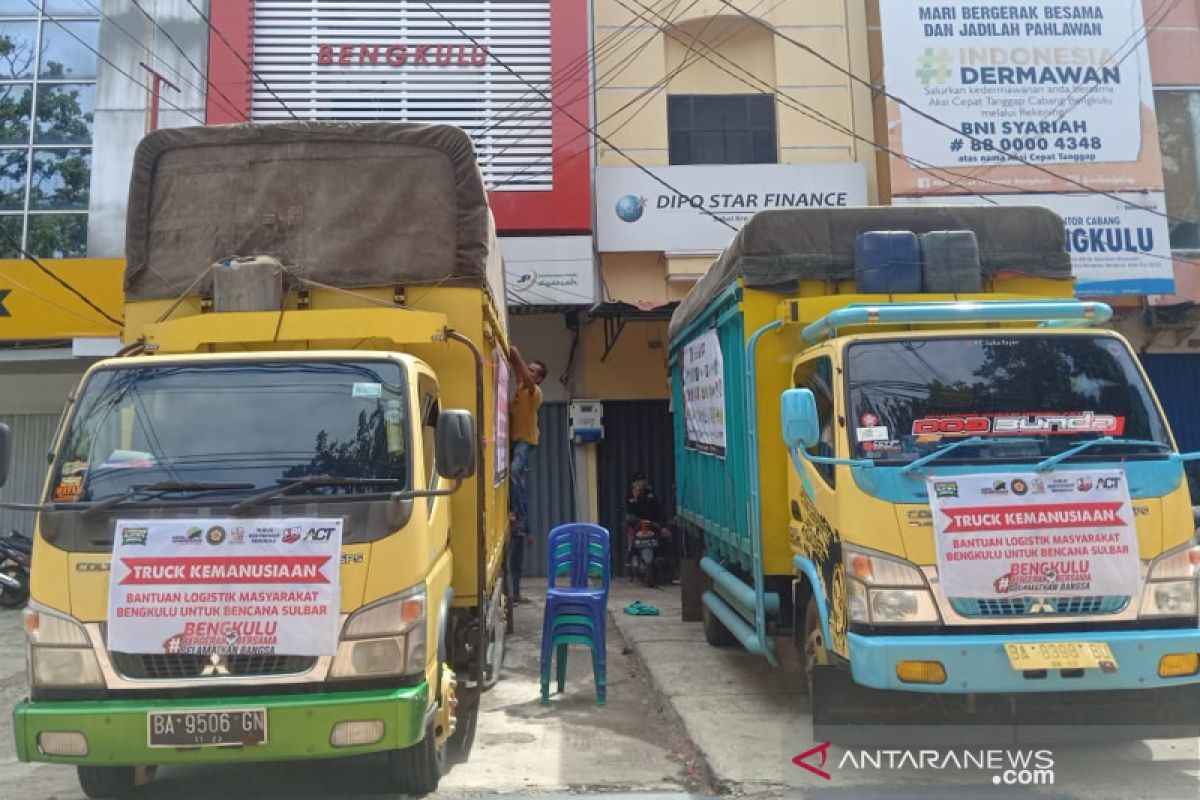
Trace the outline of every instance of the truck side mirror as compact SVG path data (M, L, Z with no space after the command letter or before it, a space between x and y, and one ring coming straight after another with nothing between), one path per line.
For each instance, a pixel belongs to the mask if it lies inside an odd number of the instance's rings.
M10 467L11 450L10 446L11 440L11 431L7 424L0 423L0 488L6 484Z
M474 475L476 468L476 432L474 420L469 411L458 409L448 409L440 412L437 423L435 446L435 452L438 474L444 478L454 480L464 479Z
M820 424L814 395L811 390L804 388L786 389L781 396L781 417L783 438L789 449L808 449L820 441Z

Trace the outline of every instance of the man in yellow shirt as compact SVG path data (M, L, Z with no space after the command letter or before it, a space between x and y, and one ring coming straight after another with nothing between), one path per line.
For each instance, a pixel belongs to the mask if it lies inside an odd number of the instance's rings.
M509 568L512 581L510 594L514 603L529 602L520 592L520 582L524 564L528 532L528 479L532 454L539 441L538 414L543 398L540 386L547 373L547 367L540 361L525 362L516 347L511 346L510 356L518 382L517 392L510 409L510 439L512 454L509 479L511 536L510 541Z

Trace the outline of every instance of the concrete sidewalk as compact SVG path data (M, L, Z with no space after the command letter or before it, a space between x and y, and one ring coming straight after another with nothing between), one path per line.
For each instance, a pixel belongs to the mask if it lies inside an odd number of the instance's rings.
M779 648L784 663L776 670L763 658L750 654L740 647L716 648L706 644L701 623L682 623L679 585L648 589L625 578L613 578L608 606L615 626L632 649L634 658L642 663L653 687L665 701L665 711L676 716L706 761L713 781L727 792L765 790L794 785L792 757L812 746L806 689L797 679L797 655L790 646ZM637 599L660 608L661 616L630 616L621 610Z

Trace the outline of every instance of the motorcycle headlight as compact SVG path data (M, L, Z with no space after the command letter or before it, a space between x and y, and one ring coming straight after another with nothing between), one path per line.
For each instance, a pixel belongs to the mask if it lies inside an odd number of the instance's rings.
M24 623L31 685L36 688L98 688L104 685L102 673L86 632L81 624L68 616L55 612L31 602L24 611Z
M331 678L361 678L411 675L420 674L425 667L426 590L423 584L398 594L388 597L351 614L344 625L338 649L330 674Z

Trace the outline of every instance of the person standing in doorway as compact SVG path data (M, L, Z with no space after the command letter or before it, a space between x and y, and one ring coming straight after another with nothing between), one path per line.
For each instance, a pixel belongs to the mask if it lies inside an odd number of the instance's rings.
M543 398L540 385L547 375L547 367L540 361L525 362L516 346L510 346L510 356L518 382L517 391L510 410L510 439L512 450L509 503L510 537L509 570L511 577L511 596L514 603L529 602L519 591L529 533L528 517L529 511L528 484L532 455L539 442L538 414Z

